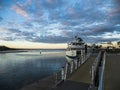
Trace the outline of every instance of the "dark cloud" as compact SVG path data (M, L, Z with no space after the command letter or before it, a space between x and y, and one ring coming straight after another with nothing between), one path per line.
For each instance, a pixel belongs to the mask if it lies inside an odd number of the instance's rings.
M3 19L2 16L1 18L0 16L0 23Z
M18 29L13 28L9 28L8 30L13 33L20 33L22 32Z
M51 36L48 36L44 37L37 37L31 40L34 42L38 42L51 43L65 43L73 39L71 38L59 36L53 36L55 37Z
M11 37L6 37L2 40L7 41L14 41L15 39Z
M101 27L95 28L94 29L90 31L93 33L95 34L93 35L99 35L104 33L113 31L114 28L110 26L108 27L103 27L105 26Z
M18 0L14 0L14 2L9 0L5 0L1 0L2 4L0 4L0 5L5 6L8 4L9 6L13 4L14 7L17 12L17 14L20 14L28 19L23 20L25 21L23 22L16 22L21 25L20 26L20 27L15 26L15 27L10 26L12 27L9 30L16 35L15 38L19 38L20 37L26 40L36 42L55 43L64 43L70 40L72 40L72 36L77 35L81 37L88 42L98 42L110 40L118 40L118 37L114 38L116 37L111 36L111 38L105 39L100 37L100 36L109 34L110 33L117 32L119 35L120 29L120 0L72 0ZM16 20L20 18L18 16L18 18ZM2 18L0 18L1 22Z
M30 23L26 23L25 22L26 26L30 27L34 26Z
M9 34L4 36L4 40L7 41L9 41L20 40L20 39L25 40L32 41L33 37L36 37L34 32L22 31L18 29L11 28L7 29L9 30Z
M42 0L42 3L45 8L47 7L47 9L54 9L61 6L63 2L62 0Z
M29 22L25 22L22 24L24 28L29 29L33 28L33 24Z
M112 0L115 1L119 8L120 6L120 0Z
M13 3L17 3L16 2L15 0L0 0L0 6L3 8L10 7Z
M116 38L109 38L105 39L101 38L96 38L96 42L98 43L99 42L105 42L112 41L116 41L120 40L120 39Z

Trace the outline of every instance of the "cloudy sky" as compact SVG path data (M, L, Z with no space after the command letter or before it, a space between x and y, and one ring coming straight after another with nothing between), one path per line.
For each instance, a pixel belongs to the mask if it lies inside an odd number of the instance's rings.
M45 45L50 47L49 45L53 46L55 45L59 47L64 47L65 44L73 39L73 36L80 36L85 42L90 43L96 43L110 41L116 41L120 40L120 4L119 0L0 0L0 45L5 45L15 47L25 47L41 47L38 45L42 44L45 48Z

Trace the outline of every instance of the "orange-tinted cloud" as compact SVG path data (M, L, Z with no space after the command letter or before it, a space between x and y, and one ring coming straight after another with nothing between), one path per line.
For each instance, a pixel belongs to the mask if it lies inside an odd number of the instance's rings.
M29 18L29 16L27 12L19 6L14 5L13 7L12 5L12 10L13 8L16 12L17 13L27 18Z

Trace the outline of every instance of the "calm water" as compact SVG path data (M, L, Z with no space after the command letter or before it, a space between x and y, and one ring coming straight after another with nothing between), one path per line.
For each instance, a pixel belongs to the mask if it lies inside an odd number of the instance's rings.
M61 50L49 50L45 51L44 49L40 55L40 51L39 50L36 50L27 52L12 53L0 54L0 90L16 90L21 87L22 87L27 84L34 82L52 74L60 70L61 67L64 66L66 60L65 59L65 51Z

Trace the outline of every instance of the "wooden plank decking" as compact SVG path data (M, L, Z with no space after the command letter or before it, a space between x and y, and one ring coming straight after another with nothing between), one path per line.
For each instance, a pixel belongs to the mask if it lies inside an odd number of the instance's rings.
M105 73L105 82L104 87L105 85L104 90L120 90L120 55L114 54L107 54L106 60Z

